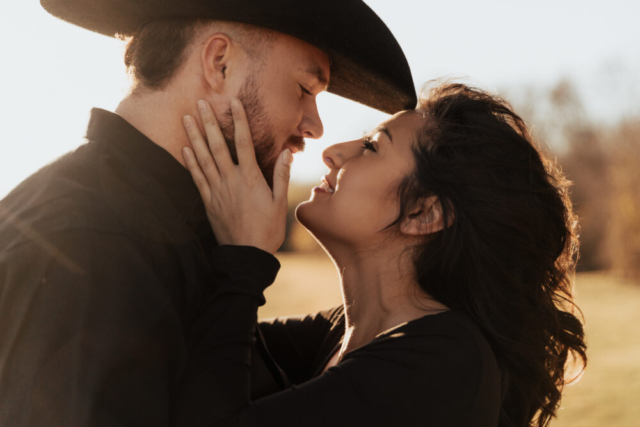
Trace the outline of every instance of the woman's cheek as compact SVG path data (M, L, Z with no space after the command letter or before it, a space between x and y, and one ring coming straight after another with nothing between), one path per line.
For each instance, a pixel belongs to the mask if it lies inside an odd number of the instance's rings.
M323 194L317 194L314 201L300 205L296 213L298 220L318 238L336 240L353 243L360 241L367 241L395 219L385 222L390 217L388 197L386 193L388 186L386 179L385 170L373 173L365 173L359 170L343 170L339 178L336 192L331 195Z
M348 227L355 230L359 230L359 234L372 236L393 223L399 215L399 204L397 194L397 185L387 180L373 179L360 182L358 186L351 186L343 193L336 192L336 196L341 197L331 200L337 209L332 209L332 216L337 215L332 220L342 222Z
M353 235L362 235L375 233L380 209L382 209L380 195L377 188L369 183L361 183L364 185L350 185L341 187L334 195L331 201L327 219L332 223L334 228Z

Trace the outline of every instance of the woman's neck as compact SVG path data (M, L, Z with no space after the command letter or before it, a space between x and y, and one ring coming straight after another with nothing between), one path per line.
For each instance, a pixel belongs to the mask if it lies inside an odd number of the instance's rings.
M369 343L379 334L396 326L429 314L434 314L448 309L444 305L430 298L418 286L414 278L410 257L402 255L406 246L394 248L395 245L387 245L382 249L363 251L346 250L339 254L332 250L331 255L339 272L345 309L346 327L340 358L345 354Z

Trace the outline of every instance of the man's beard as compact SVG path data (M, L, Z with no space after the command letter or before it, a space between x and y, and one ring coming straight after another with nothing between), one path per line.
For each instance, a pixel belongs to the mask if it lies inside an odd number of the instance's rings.
M252 137L257 162L269 186L273 189L273 176L275 165L280 153L276 153L276 143L273 128L258 92L257 71L251 73L237 97L241 102L245 110ZM238 164L237 152L234 141L235 137L235 128L230 107L219 121L220 127L234 162ZM304 141L302 137L291 136L284 145L283 149L295 147L301 152L304 148Z

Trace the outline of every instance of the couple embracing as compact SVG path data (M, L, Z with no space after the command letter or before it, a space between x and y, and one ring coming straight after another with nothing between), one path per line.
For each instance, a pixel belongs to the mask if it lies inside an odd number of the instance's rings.
M124 60L133 78L131 91L114 113L94 108L87 129L87 143L31 176L0 202L0 426L544 426L555 416L572 363L582 368L586 362L583 328L572 301L571 276L577 255L577 227L564 176L548 156L535 145L524 122L503 99L463 84L430 84L417 98L406 58L385 24L360 0L190 0L185 2L104 0L40 0L52 15L101 34L130 36ZM273 255L284 241L289 171L295 152L324 132L315 97L326 90L392 115L362 138L329 146L321 156L329 171L295 215L321 244L339 271L344 304L322 312L258 322L256 313L281 266Z

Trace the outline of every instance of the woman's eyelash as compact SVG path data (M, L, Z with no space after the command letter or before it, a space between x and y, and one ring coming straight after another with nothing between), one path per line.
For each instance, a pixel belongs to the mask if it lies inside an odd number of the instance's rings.
M373 152L377 152L377 151L374 144L373 145L372 141L370 137L364 137L363 140L363 149L366 150L370 150Z

